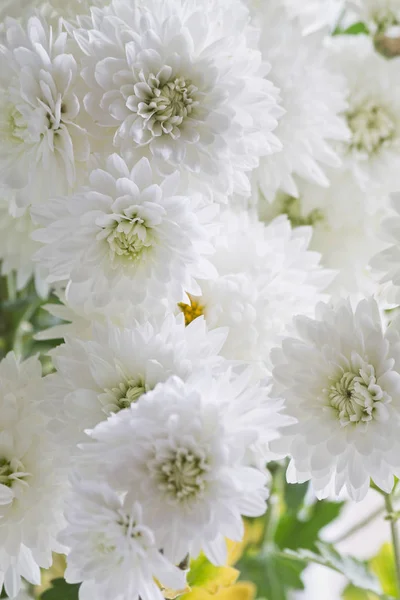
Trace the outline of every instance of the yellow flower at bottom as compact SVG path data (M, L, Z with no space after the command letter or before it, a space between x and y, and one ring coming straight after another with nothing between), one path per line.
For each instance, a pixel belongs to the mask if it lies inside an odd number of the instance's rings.
M239 582L229 587L221 589L215 594L209 594L206 590L199 588L194 589L189 593L183 596L181 600L254 600L256 593L256 586L249 582Z

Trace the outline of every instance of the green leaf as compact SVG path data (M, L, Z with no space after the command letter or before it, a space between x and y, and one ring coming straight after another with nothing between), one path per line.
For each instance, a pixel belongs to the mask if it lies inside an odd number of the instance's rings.
M201 554L197 559L191 561L190 566L190 570L188 574L187 581L189 587L199 586L200 587L204 585L209 581L213 579L217 576L218 572L218 568L209 562L205 555Z
M374 593L359 589L352 585L348 585L344 591L342 597L343 600L397 600L393 596L383 595L378 595Z
M257 591L258 595L272 600L287 600L289 591L294 590L303 590L304 586L300 576L307 563L295 560L271 549L272 550L265 550L260 554L256 556L244 556L236 567L240 570L240 579L246 581L252 581L257 587Z
M347 555L341 555L336 551L334 547L328 544L317 542L316 544L319 554L308 550L299 550L297 551L287 550L281 554L294 560L297 559L302 563L315 563L327 567L340 573L345 576L350 583L357 588L378 594L384 593L377 577L371 572L367 563Z
M370 32L368 28L365 23L361 22L357 22L346 29L343 32L344 35L355 35L364 34L369 35Z
M58 578L51 581L52 588L47 590L41 595L40 600L78 600L78 597L80 584L69 584L62 578Z
M358 22L345 29L337 28L333 33L333 35L355 35L364 34L369 35L370 32L366 24L362 22Z
M299 548L317 551L316 543L321 530L338 517L343 507L344 503L331 502L327 501L319 501L309 507L306 516L301 519L292 513L284 513L279 520L275 533L275 542L279 548L295 550Z
M386 543L381 548L377 556L370 560L370 564L371 570L378 578L381 584L384 593L397 597L399 596L399 591L397 582L395 562L393 548L390 543Z
M284 500L288 511L293 513L297 513L303 505L305 497L309 487L309 483L308 482L301 484L290 484L285 481L284 494Z

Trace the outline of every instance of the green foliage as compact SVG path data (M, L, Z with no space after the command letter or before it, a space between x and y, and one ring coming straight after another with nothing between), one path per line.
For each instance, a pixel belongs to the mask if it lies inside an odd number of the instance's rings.
M399 597L399 593L397 581L393 549L391 543L385 543L381 548L378 554L369 561L370 571L375 574L379 580L384 595L379 596L375 594L367 593L360 589L353 586L348 586L345 591L343 596L343 600L388 600Z
M283 555L303 563L313 563L325 566L345 576L350 583L357 588L378 594L382 594L383 590L377 577L370 571L368 563L347 555L340 555L333 546L328 544L317 542L316 545L318 553L307 550L300 550L296 551L286 550Z
M320 531L339 516L344 503L325 501L319 501L307 508L306 515L301 518L297 515L291 512L284 513L279 520L275 533L275 542L280 549L288 548L294 550L300 548L312 550L316 550L316 543L318 539Z
M211 564L205 556L202 554L196 559L191 561L190 566L190 570L188 574L187 581L190 588L196 586L200 587L204 585L209 581L214 579L218 574L219 568Z
M346 586L346 588L342 596L342 600L378 600L383 597L376 594L359 589L352 585Z
M296 513L302 508L306 494L308 490L309 486L308 482L301 484L290 484L285 481L283 496L284 496L284 500L287 510L291 513Z
M397 597L399 596L400 591L397 583L395 562L392 544L386 543L381 548L378 554L370 562L371 571L377 576L381 584L383 592L392 596Z
M57 578L52 581L52 588L45 591L40 598L40 600L78 600L79 584L69 584L62 578Z
M266 550L255 556L248 555L243 557L237 566L241 573L240 580L251 581L257 586L258 595L273 600L287 600L289 590L303 590L304 586L301 578L301 574L306 565L306 561L302 562L282 555L272 549Z

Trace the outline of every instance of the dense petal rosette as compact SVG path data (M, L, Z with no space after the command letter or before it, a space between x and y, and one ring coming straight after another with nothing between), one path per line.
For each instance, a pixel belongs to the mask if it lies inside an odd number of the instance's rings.
M261 159L259 168L256 172L255 181L268 199L272 200L278 188L293 196L298 196L298 190L293 174L324 187L328 187L329 180L325 172L326 166L339 166L341 161L336 152L336 142L348 140L349 132L342 114L346 108L346 89L344 77L334 72L328 63L328 54L321 45L321 39L317 36L303 37L298 22L289 20L280 0L270 0L255 11L255 20L261 30L260 48L264 59L268 61L272 67L269 77L280 90L282 106L286 110L279 123L275 133L283 145L283 151Z
M209 239L208 228L214 229L213 220L218 210L217 205L196 208L196 199L174 195L179 179L178 173L160 179L155 174L148 160L144 157L131 170L117 154L108 158L105 169L96 169L91 173L89 185L68 199L61 197L43 206L34 207L32 214L44 228L36 232L34 237L45 245L37 254L37 261L49 271L48 282L67 282L66 298L77 306L114 312L144 301L151 296L160 300L167 296L180 301L185 292L196 293L200 290L196 280L215 276L215 271L206 256L214 251Z
M191 297L190 304L181 303L180 307L189 321L203 313L210 328L224 326L230 327L228 338L221 353L229 359L246 361L256 365L264 375L270 369L269 354L272 347L278 343L281 335L285 333L292 320L293 314L303 314L312 315L317 302L326 298L323 293L333 277L333 273L320 267L320 254L308 250L312 229L307 227L292 229L286 216L280 216L267 226L243 211L235 212L230 210L223 213L221 234L215 238L216 251L212 258L213 263L218 272L217 279L202 282L200 296Z
M363 299L354 312L348 302L341 301L335 309L325 304L319 305L316 320L300 316L295 319L296 335L283 341L282 346L272 352L274 382L273 395L284 399L286 414L296 419L297 423L284 429L281 440L272 443L273 449L291 457L287 475L291 483L310 480L319 499L331 493L338 495L344 490L355 500L361 500L367 494L371 478L384 492L391 492L395 475L399 476L399 460L400 444L398 434L400 414L399 332L396 324L384 332L376 301Z
M396 60L387 60L375 51L370 37L365 35L333 37L328 44L332 54L332 66L346 77L348 89L348 107L344 114L351 134L349 140L342 145L341 154L345 165L353 172L364 192L374 187L383 194L398 191L400 187L398 175L398 165L400 157L400 91L397 86L393 86L393 81L398 79L400 72L400 62Z
M110 6L102 10L93 10L90 26L85 19L82 29L71 29L84 54L82 75L88 87L84 105L97 127L97 134L125 152L132 152L137 159L146 155L160 172L165 173L181 169L183 189L195 187L224 197L234 191L242 195L250 195L250 186L246 173L257 166L259 157L280 149L280 144L272 133L282 112L277 103L278 91L265 76L270 68L262 63L260 53L250 45L248 29L249 14L240 2L235 0L234 11L229 3L216 0L201 3L178 0L130 3L126 0L113 0Z
M281 404L269 401L266 388L251 385L252 373L246 372L239 376L226 369L222 374L213 376L208 372L197 372L185 382L175 375L144 395L126 410L121 411L106 422L99 424L92 433L93 443L86 446L87 470L98 477L106 476L114 489L127 493L129 500L142 502L144 519L155 532L159 546L174 563L182 561L189 552L195 557L202 549L214 564L224 564L226 560L225 538L241 540L244 531L241 515L256 516L264 513L267 494L265 472L254 465L254 450L257 445L274 437L278 423L286 424L279 412Z
M70 191L76 184L79 169L83 167L91 152L87 131L78 124L81 105L75 86L77 75L77 62L67 48L67 34L61 31L61 26L50 27L45 19L34 16L28 19L25 29L17 20L7 19L0 43L0 181L2 185L14 190L19 204L27 205L46 200L53 195Z
M223 329L208 332L203 319L199 319L186 328L183 318L176 318L171 315L161 322L148 318L142 325L134 321L130 328L124 327L93 325L91 339L83 340L68 336L65 343L51 353L58 372L46 378L45 383L46 398L44 405L52 420L52 430L72 448L77 439L83 439L85 430L93 428L101 421L136 402L141 396L172 375L186 379L195 368L207 367L212 370L224 361L218 354L227 334Z
M83 481L76 482L70 495L66 513L68 525L59 537L69 549L67 569L65 575L67 581L71 583L82 583L79 593L80 600L92 600L96 598L100 600L163 600L164 596L154 579L166 587L178 590L186 588L185 573L167 560L157 546L154 533L142 520L143 509L139 503L125 500L104 482Z
M47 429L47 419L39 406L43 392L41 376L41 364L35 356L21 363L11 352L0 363L0 410L1 414L0 433L0 584L4 584L8 597L13 598L19 593L21 576L36 585L40 583L40 567L49 568L52 562L52 551L60 551L61 547L54 539L63 523L62 514L62 494L65 490L64 481L63 461L57 449L51 442Z

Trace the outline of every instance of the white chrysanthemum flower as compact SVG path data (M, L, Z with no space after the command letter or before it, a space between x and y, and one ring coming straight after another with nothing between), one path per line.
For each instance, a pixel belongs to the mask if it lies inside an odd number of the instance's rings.
M45 245L36 255L39 262L49 273L49 282L68 281L66 297L73 305L84 306L88 312L101 308L115 312L132 304L143 302L150 296L161 299L167 296L178 302L184 296L184 292L198 293L200 289L196 280L215 276L215 271L205 256L212 253L213 248L209 240L208 226L214 231L213 220L218 211L218 206L212 205L196 209L195 199L177 196L175 192L179 182L178 172L159 180L147 159L143 158L130 170L122 158L115 154L108 158L105 170L97 169L91 173L89 186L67 199L62 197L33 209L32 214L44 228L35 233L35 238Z
M67 569L65 573L66 580L70 583L82 583L79 592L79 600L110 600L163 600L164 596L155 582L154 578L167 588L179 590L186 588L185 573L167 560L157 545L154 533L143 521L142 515L143 511L139 503L124 499L105 483L87 481L76 483L70 496L66 511L67 527L60 536L61 541L69 548Z
M317 302L326 298L322 293L333 277L333 273L322 269L319 264L320 254L308 250L312 228L292 229L286 216L279 217L267 226L251 217L245 212L226 211L222 217L222 234L215 239L216 252L212 260L218 272L218 279L202 282L200 296L191 298L191 304L179 304L188 322L203 313L209 327L229 326L228 338L221 354L230 359L251 362L264 373L268 370L270 349L278 343L282 334L286 332L294 314L305 314L312 315Z
M200 189L206 193L212 192L224 198L234 191L245 196L250 195L250 186L246 174L258 165L259 157L280 149L280 144L272 133L282 112L277 103L278 91L265 77L270 68L262 63L260 53L248 45L248 12L239 1L232 7L230 3L213 0L202 2L175 0L149 0L131 3L126 0L113 0L109 8L92 11L92 29L75 29L74 35L84 54L82 74L89 90L85 98L85 107L97 126L98 134L123 151L132 152L136 159L146 155L160 173L169 173L178 169L182 172L182 189Z
M341 170L329 170L330 187L326 190L314 185L298 181L299 199L280 193L272 205L260 200L260 211L262 218L268 221L277 213L286 213L294 226L311 225L313 229L310 248L320 253L322 264L327 268L335 270L337 274L327 291L335 297L344 297L351 296L352 300L359 300L368 295L379 294L383 291L369 264L371 258L385 246L380 235L380 222L387 213L389 204L389 197L372 190L362 191L350 172Z
M351 3L352 7L356 9L357 14L360 20L367 24L374 31L381 31L383 32L392 27L396 27L400 25L400 5L398 0L353 0Z
M256 516L264 513L267 494L265 473L254 466L251 450L284 419L279 413L282 404L270 404L266 389L251 385L252 373L246 372L239 377L228 370L214 378L208 369L185 382L174 376L143 396L128 409L120 412L104 423L100 423L91 434L95 442L86 446L87 469L108 480L115 489L126 493L129 500L142 502L145 521L156 532L158 545L174 563L179 563L189 553L195 557L202 550L214 564L226 564L226 539L242 540L243 526L241 515Z
M330 184L324 170L325 165L340 166L340 160L332 146L334 142L347 140L349 133L342 115L346 108L344 78L331 72L327 63L327 55L321 45L321 41L313 36L303 37L297 23L289 20L279 0L270 0L266 6L262 6L255 16L261 27L261 49L263 57L273 66L269 77L279 87L285 112L279 123L275 133L283 145L283 151L261 159L255 178L267 198L272 200L279 189L293 196L299 195L294 174L325 187Z
M228 333L222 329L208 332L204 320L200 318L186 328L183 317L169 316L162 322L148 320L143 324L133 323L131 328L121 329L115 326L92 325L92 339L88 340L66 337L66 344L58 347L52 353L53 361L58 373L48 376L45 381L46 393L45 407L53 422L52 429L65 439L66 444L71 445L84 437L84 430L92 428L109 416L137 401L141 396L172 375L187 379L195 367L215 367L224 360L218 355Z
M40 584L40 567L49 568L52 562L52 551L60 551L61 547L56 542L55 537L63 523L60 504L63 487L63 476L56 448L50 443L49 436L46 432L47 420L38 407L43 392L41 374L41 365L37 357L30 358L24 362L19 362L11 352L0 364L0 410L1 414L0 433L0 588L3 583L8 597L13 598L19 593L21 576L33 584Z
M7 275L14 271L16 274L16 286L18 290L22 290L32 278L34 279L36 290L41 297L46 297L48 293L48 285L45 281L46 275L38 264L33 261L33 256L40 247L40 244L32 240L30 236L35 229L30 214L29 208L20 208L16 206L14 202L5 198L0 200L0 249L1 271L2 275Z
M25 28L16 20L8 19L0 45L0 183L15 191L18 204L27 205L45 200L54 195L67 192L74 188L77 178L77 169L84 168L90 152L88 136L85 130L76 123L80 110L80 102L74 88L77 72L76 59L67 51L67 34L61 31L60 27L53 29L41 18L34 16L29 19Z
M291 455L287 476L292 483L310 480L318 497L322 498L333 492L338 495L344 490L355 500L361 500L368 491L371 478L383 491L390 492L393 485L393 475L399 475L400 376L399 335L396 330L383 332L377 303L372 300L362 300L354 312L347 301L341 301L335 309L321 303L317 310L317 321L302 316L295 319L296 337L285 339L281 347L272 351L274 384L273 395L285 400L285 412L299 422L283 430L281 439L272 443L272 449Z
M287 10L290 17L298 19L303 29L303 34L308 35L326 27L333 28L337 21L343 8L344 0L283 0L283 4Z
M351 134L349 141L342 146L342 157L345 163L353 172L363 190L367 191L372 187L380 189L381 193L399 191L398 165L400 157L400 89L392 84L400 75L400 62L396 60L387 60L375 51L370 37L363 35L349 36L335 36L330 41L330 48L332 52L332 64L346 77L349 90L348 95L348 108L345 115Z

